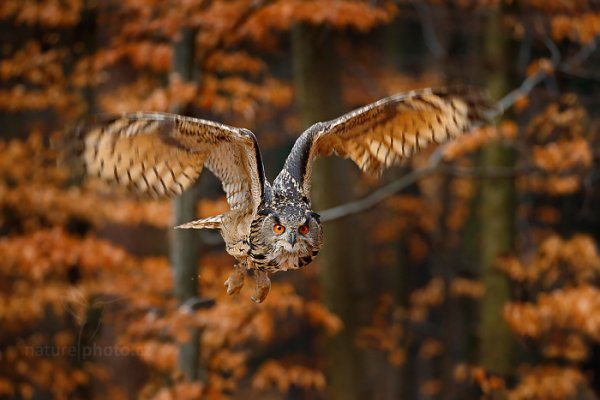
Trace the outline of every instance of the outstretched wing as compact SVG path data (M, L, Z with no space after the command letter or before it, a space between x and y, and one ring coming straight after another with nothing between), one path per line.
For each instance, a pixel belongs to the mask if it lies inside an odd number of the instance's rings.
M231 208L255 209L264 197L265 176L259 148L254 134L248 130L229 126L210 121L166 113L132 113L88 124L84 124L71 131L65 139L69 148L75 151L88 173L120 184L137 191L148 193L156 197L175 196L180 194L197 179L205 165L220 179Z
M299 188L304 196L309 196L312 164L316 157L334 154L352 159L363 171L372 174L378 174L388 167L399 163L430 143L440 143L469 131L474 126L487 120L487 114L491 109L490 104L480 92L465 88L423 89L391 96L348 113L334 120L315 124L309 128L298 138L285 162L284 168L274 182L275 187L285 190Z

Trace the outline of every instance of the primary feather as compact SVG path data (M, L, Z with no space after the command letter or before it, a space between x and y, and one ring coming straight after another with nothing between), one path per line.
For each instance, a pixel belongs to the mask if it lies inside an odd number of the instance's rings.
M334 154L352 159L365 173L378 175L386 168L401 162L431 143L442 143L470 130L488 119L487 115L492 111L492 106L481 92L466 88L422 89L387 97L327 122L320 122L310 127L298 138L286 160L283 171L276 180L287 181L291 179L301 187L302 192L305 196L309 196L312 164L315 158Z

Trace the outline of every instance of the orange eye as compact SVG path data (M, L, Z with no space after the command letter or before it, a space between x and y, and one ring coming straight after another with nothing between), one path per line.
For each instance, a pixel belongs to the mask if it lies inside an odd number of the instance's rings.
M285 232L285 227L283 225L279 224L275 224L273 227L273 231L277 234L281 234Z
M308 225L303 225L298 228L298 232L303 235L304 235L308 234L309 230L309 229Z

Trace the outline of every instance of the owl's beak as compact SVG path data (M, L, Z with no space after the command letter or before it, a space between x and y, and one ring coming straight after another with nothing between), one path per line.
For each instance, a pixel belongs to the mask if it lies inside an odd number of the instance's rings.
M296 241L296 234L294 233L290 233L289 238L288 237L289 242L293 247Z

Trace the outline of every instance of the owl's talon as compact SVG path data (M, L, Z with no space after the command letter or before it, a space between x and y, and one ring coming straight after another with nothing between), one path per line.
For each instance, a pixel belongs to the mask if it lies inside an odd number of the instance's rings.
M240 292L244 284L245 274L244 270L241 268L236 266L233 271L224 284L227 288L227 294L232 295L236 294Z
M271 282L269 278L267 273L262 271L256 271L255 275L256 283L255 293L251 298L254 302L258 303L262 303L266 298L269 293L271 286Z

